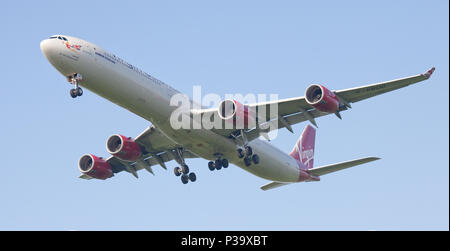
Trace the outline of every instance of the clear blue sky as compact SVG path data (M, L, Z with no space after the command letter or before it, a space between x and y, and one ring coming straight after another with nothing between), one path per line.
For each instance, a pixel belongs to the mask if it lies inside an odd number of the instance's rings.
M298 230L341 229L350 230L449 229L449 23L448 1L379 1L71 1L7 1L2 4L1 26L1 133L0 229L32 229L61 230L84 229L217 230ZM82 154L91 153L106 156L105 141L114 132L136 137L150 123L86 90L84 96L74 100L69 95L70 84L46 61L39 48L39 41L58 33L76 36L93 42L182 91L191 94L193 85L201 85L204 92L227 93L278 93L280 98L303 96L305 88L312 83L321 83L333 89L341 89L418 74L436 65L436 72L429 81L352 105L353 109L342 114L342 121L333 116L318 119L315 165L323 165L366 156L379 156L382 160L323 177L321 182L296 184L268 192L258 189L267 182L234 166L218 172L209 172L206 160L190 160L189 165L197 174L197 183L184 185L171 172L176 163L170 163L168 172L155 166L156 177L141 171L139 180L124 172L106 181L87 181L78 179L77 161ZM291 149L306 123L294 126L295 135L283 129L273 144L287 152Z

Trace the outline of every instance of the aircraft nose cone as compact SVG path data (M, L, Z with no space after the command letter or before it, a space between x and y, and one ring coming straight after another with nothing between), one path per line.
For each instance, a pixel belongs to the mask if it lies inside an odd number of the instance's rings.
M43 40L40 44L40 47L42 52L51 65L56 68L59 72L66 76L72 72L73 72L73 70L71 66L67 62L62 55L62 52L63 48L60 42L56 39L45 39L47 40Z
M49 39L45 39L47 40L43 40L40 44L40 47L42 52L46 58L50 61L52 61L52 59L56 54L55 48L54 47Z

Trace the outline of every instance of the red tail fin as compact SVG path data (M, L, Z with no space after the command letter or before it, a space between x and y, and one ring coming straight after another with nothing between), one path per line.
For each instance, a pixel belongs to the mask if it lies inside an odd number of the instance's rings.
M298 141L297 142L292 151L289 155L298 161L300 168L304 168L309 169L313 168L314 155L315 139L316 129L309 125L307 125Z

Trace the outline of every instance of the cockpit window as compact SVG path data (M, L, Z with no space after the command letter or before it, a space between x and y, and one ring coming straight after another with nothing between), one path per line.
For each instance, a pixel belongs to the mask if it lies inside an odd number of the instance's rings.
M67 41L69 40L65 37L57 36L52 36L48 39L56 39L56 38L60 40Z

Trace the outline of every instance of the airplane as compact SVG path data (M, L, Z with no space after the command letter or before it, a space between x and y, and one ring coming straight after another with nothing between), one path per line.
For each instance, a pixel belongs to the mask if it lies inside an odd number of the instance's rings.
M352 108L351 104L385 93L389 92L429 79L434 71L434 67L425 73L404 78L341 90L330 90L320 84L313 84L306 88L305 96L286 99L248 104L243 104L236 100L225 99L215 108L191 109L183 113L188 116L198 115L219 117L223 123L231 122L233 126L225 127L192 129L188 128L174 129L169 120L172 114L178 108L170 103L171 99L180 92L117 56L92 43L75 37L64 35L54 35L40 42L41 50L47 59L74 87L70 91L70 97L75 98L83 95L83 87L149 121L151 125L135 138L127 137L119 133L107 138L106 147L111 156L107 159L91 154L85 154L79 160L78 167L81 173L80 178L88 180L93 179L105 180L123 171L127 172L138 178L138 171L144 169L154 175L152 167L158 165L167 170L166 162L174 160L181 166L174 168L174 174L180 178L183 184L197 181L196 174L189 169L185 159L200 158L208 160L208 168L212 171L228 167L230 163L271 182L261 187L263 191L294 183L319 181L321 176L347 168L378 160L378 157L367 157L320 167L313 167L316 129L312 125L307 125L291 153L287 154L260 137L273 130L285 128L293 133L292 125L307 121L318 128L316 118L334 113L341 120L341 112ZM279 111L275 116L266 112L258 113L255 125L248 123L254 111L267 111L275 105ZM244 126L238 127L234 124L237 119L244 121Z

